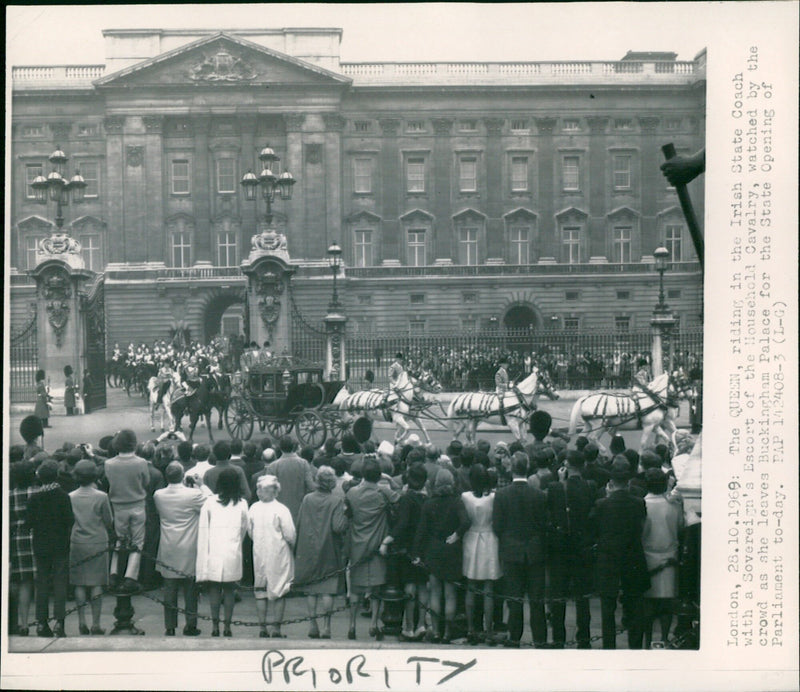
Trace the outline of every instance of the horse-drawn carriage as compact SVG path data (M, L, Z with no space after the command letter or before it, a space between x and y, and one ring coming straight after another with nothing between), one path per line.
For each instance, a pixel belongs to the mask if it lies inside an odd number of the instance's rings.
M262 431L266 429L272 437L279 437L293 431L301 444L319 447L323 445L329 434L337 434L338 418L331 404L343 385L340 381L324 381L321 367L287 358L278 358L266 363L255 363L246 372L234 374L230 402L225 413L225 425L231 437L246 440L251 439L256 423Z

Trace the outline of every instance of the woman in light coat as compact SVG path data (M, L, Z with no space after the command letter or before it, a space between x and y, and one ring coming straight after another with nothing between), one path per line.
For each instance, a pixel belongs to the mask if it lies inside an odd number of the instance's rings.
M237 473L234 467L223 469L217 480L217 494L208 498L201 511L198 532L196 579L198 583L207 582L213 627L212 636L219 637L219 614L221 601L224 601L224 636L232 637L231 624L235 600L235 583L242 578L242 543L248 526L248 509L246 500L242 497Z
M281 626L285 605L284 597L291 588L294 577L294 562L293 549L296 539L296 530L289 508L275 499L280 490L280 484L276 476L267 474L257 480L257 492L259 499L249 510L247 531L253 542L254 591L260 628L260 636L282 638ZM274 602L272 631L268 633L266 621L268 600Z

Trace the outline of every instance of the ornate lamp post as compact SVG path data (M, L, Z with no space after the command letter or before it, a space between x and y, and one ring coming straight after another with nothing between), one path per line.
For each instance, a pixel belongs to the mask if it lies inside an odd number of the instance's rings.
M82 201L87 184L77 169L74 176L68 180L64 177L68 158L58 145L55 150L48 158L54 169L46 177L37 175L32 184L36 200L41 203L46 203L48 199L57 203L56 214L56 225L58 229L57 234L64 234L63 227L64 222L62 206L70 204L70 192L73 203Z
M340 308L337 289L337 278L341 265L342 248L334 241L327 249L327 253L329 257L329 262L332 272L333 279L332 298L329 304L329 309L334 310Z
M277 190L281 199L287 201L292 199L292 186L297 182L288 170L279 176L275 175L271 168L280 159L268 145L261 150L259 157L263 167L258 177L250 170L243 176L240 182L245 192L245 199L249 201L255 201L257 196L257 188L261 186L262 196L266 203L266 213L265 218L268 229L272 227L273 218L272 205Z
M676 320L665 301L664 286L664 274L667 270L670 253L667 248L660 246L653 253L655 260L655 267L659 274L659 298L654 310L651 325L653 329L652 355L653 373L654 378L663 373L664 340L669 341L669 337ZM671 344L668 348L668 368L672 369Z

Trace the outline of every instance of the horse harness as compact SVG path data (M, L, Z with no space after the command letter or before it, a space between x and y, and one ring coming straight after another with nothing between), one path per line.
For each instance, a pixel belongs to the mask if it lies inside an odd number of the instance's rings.
M505 414L513 412L519 409L523 411L526 416L533 411L536 410L535 404L531 405L527 403L522 393L518 388L516 384L512 384L509 388L512 393L514 393L517 399L517 404L510 407L505 407L504 402L505 396L496 395L498 399L500 420L505 427L507 424Z

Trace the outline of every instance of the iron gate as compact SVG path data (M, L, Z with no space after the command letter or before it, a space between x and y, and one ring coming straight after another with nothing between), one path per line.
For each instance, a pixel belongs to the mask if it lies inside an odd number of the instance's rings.
M326 333L323 325L316 327L308 322L300 312L295 302L290 283L289 292L291 307L291 340L293 356L312 363L325 363Z
M89 293L83 298L84 336L85 352L83 382L83 393L86 412L106 407L106 340L104 298L104 284L102 274L90 288Z
M31 305L32 313L30 320L17 332L10 337L10 370L9 374L10 388L9 394L11 403L27 403L36 401L35 374L38 367L37 334L37 316L36 303Z

